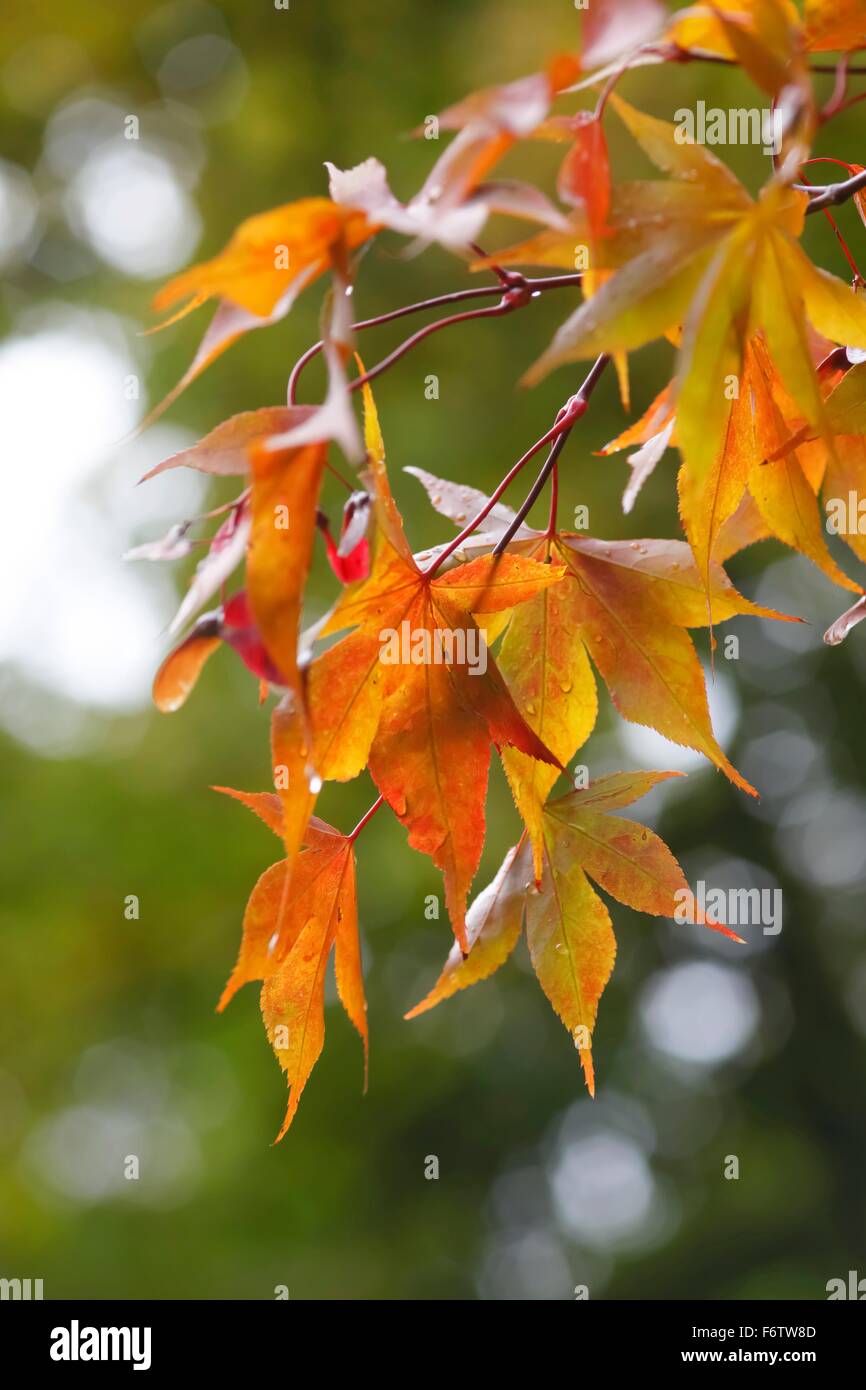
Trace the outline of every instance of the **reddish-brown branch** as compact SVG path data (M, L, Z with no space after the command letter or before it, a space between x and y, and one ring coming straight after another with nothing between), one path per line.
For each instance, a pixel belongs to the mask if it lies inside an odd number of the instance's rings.
M729 66L739 66L738 60L704 50L683 48L676 44L665 46L659 46L655 51L667 60L682 63L697 61ZM814 73L836 75L838 70L838 62L809 64L809 70ZM847 76L866 75L866 67L848 67Z
M847 110L862 101L866 99L866 92L861 92L845 100L834 114L838 114Z
M849 175L853 175L856 171L854 166L843 160L830 156L812 156L804 162L802 167L807 167L817 163L830 163L838 167L844 168L848 171Z
M498 304L455 314L426 325L404 341L381 361L364 373L353 379L349 384L349 391L357 390L386 371L422 341L444 328L478 319L502 317L527 303L530 297L525 289L506 290Z
M550 474L556 470L557 462L575 420L571 418L567 427L562 429L555 439L546 459L519 511L495 546L492 553L496 555L502 554L516 533L534 503L540 494Z
M512 467L476 515L463 529L434 559L424 574L430 579L441 566L473 533L487 516L526 463L548 444L554 445L542 470L530 494L504 536L497 544L493 553L500 553L519 527L555 463L562 446L559 438L566 436L586 409L589 398L609 359L606 355L602 355L596 361L578 392L568 400L558 413L552 427L532 445Z
M502 285L498 284L475 286L434 297L430 299L403 306L372 318L352 324L352 331L356 332L388 323L417 312L444 306L474 298L486 297L500 293ZM288 404L296 404L297 382L305 366L323 350L325 340L319 340L308 348L295 364L290 375L288 386Z
M629 71L635 56L634 53L625 63L612 73L605 83L600 93L591 118L596 121L601 121L603 117L609 97L623 76Z
M547 534L547 539L552 539L556 533L557 529L559 479L558 460L555 460L551 474L551 484L550 507Z
M410 315L469 300L503 293L503 284L507 285L506 292L527 288L528 296L522 303L552 289L580 286L582 279L581 273L531 278L512 272L503 272L497 267L492 267L500 278L496 284L470 287L406 305L352 325L352 331L356 332L383 325ZM297 404L297 391L299 378L306 365L322 351L325 340L320 340L307 349L293 367L288 384L288 404ZM401 346L399 356L433 332L471 317L489 316L489 310L471 314L451 316L437 321L409 339ZM378 374L397 359L392 353L384 362L373 369ZM359 379L352 383L352 390L361 384ZM499 306L494 306L500 316L503 311ZM512 303L508 312L519 305Z
M843 234L829 208L824 208L824 214L830 223L855 279L855 284L862 287L866 284ZM850 169L850 166L845 165L840 161L827 157L826 161L841 165ZM809 165L816 162L824 162L821 156L804 162ZM804 175L802 175L807 187L813 187L810 180Z
M833 91L830 97L820 112L820 120L823 124L844 108L850 62L850 55L846 53L839 60L837 64Z
M601 354L596 360L580 388L561 409L553 428L559 427L558 434L547 458L524 502L493 550L493 554L501 554L519 529L557 464L558 459L567 438L578 419L585 413L594 390L610 359L609 354Z
M432 577L444 563L477 528L490 512L511 483L528 461L546 445L554 440L566 426L567 422L556 422L540 439L536 441L512 467L474 518L463 529L456 538L443 549L424 573L426 577Z

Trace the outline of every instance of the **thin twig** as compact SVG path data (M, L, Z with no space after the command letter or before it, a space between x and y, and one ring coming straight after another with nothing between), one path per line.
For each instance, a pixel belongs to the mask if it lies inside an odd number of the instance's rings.
M526 292L508 290L504 293L499 304L466 311L437 320L423 327L406 339L381 361L364 373L353 379L348 385L348 391L355 391L385 372L413 348L430 336L444 328L476 319L502 317L529 301Z
M550 474L556 470L557 461L575 421L571 421L556 437L546 459L520 509L492 551L494 555L502 554L520 527L523 521L541 492Z
M526 498L512 521L494 548L493 554L501 554L519 529L555 467L566 440L577 421L585 412L592 394L610 359L609 354L601 354L596 360L578 391L559 412L554 427L558 424L560 428L553 446Z
M443 549L424 573L425 578L431 578L443 564L477 528L490 512L511 483L528 461L547 444L552 442L569 422L558 420L540 439L536 441L512 467L473 519L463 529L456 538Z
M705 50L683 48L674 43L670 47L670 60L683 63L694 61L711 63L729 66L739 66L738 60ZM808 64L810 72L821 74L836 75L838 67L837 62ZM847 76L860 75L866 75L866 67L848 67ZM664 50L660 46L656 51L662 56Z
M383 325L407 316L472 299L502 294L504 285L501 280L495 284L469 287L406 305L352 325L352 331L356 332ZM583 278L581 273L532 278L519 276L507 271L509 278L509 288L519 288L521 283L527 287L531 299L538 293L564 287L579 287ZM324 339L312 344L297 361L289 377L288 390L288 404L296 404L298 381L305 366L323 350ZM456 316L431 325L428 332L460 320Z
M352 324L352 331L356 332L381 325L424 310L436 308L470 299L501 294L501 285L496 283L489 285L472 287L434 297L430 299L401 307L370 319ZM288 404L296 404L297 381L306 364L320 353L324 346L324 340L319 340L306 350L293 367L288 384Z
M850 54L846 53L838 60L833 91L830 97L820 112L820 121L824 123L844 109L850 61Z
M835 218L828 208L824 208L824 214L832 228L842 251L854 276L855 285L862 287L866 284L852 253ZM805 175L801 174L808 188L813 186ZM806 161L810 164L818 160Z
M805 210L807 216L831 206L837 206L847 201L862 189L866 188L866 168L844 182L823 186L812 199ZM814 190L814 186L805 186L800 190L811 194Z
M834 114L840 114L862 101L866 99L866 92L862 92L846 99Z
M558 461L555 461L551 474L551 488L550 505L547 538L551 539L556 535L557 527L559 480Z

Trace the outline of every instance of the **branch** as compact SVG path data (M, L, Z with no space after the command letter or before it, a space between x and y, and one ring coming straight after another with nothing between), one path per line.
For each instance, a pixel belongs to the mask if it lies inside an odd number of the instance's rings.
M551 475L551 489L547 537L550 541L556 535L557 527L559 484L558 459L554 463Z
M560 453L575 423L585 413L591 396L610 359L609 355L603 353L596 360L578 391L566 404L559 413L555 425L560 423L560 429L548 456L533 485L515 517L494 548L493 554L501 554L521 526L551 473L555 470Z
M543 488L549 476L555 472L559 456L571 431L573 421L558 434L540 471L518 512L494 548L492 554L497 555L502 554L518 530Z
M427 325L406 339L387 356L366 372L352 379L348 386L349 392L357 390L390 368L414 347L442 328L482 318L502 317L529 302L530 294L524 289L510 289L503 294L499 304L462 312L433 322Z
M426 299L353 324L350 329L355 332L382 325L412 314L472 299L501 294L504 302L510 292L526 290L529 294L518 303L510 302L507 309L495 305L495 312L500 315L521 306L543 292L564 287L579 287L583 278L581 273L531 278L508 271L508 287L503 295L503 282L482 286L475 286ZM410 338L397 350L372 370L377 375L425 337L441 328L471 317L489 316L492 310L486 309L477 312L451 316L435 322ZM299 358L290 375L288 385L288 404L296 404L298 381L305 366L323 350L324 339L314 344ZM361 383L359 379L351 383L350 389L356 389ZM371 372L363 380L370 380Z
M442 565L477 528L490 512L511 483L527 462L547 444L552 441L573 422L567 418L561 421L558 415L556 422L540 439L536 441L512 467L474 518L463 529L456 538L445 547L424 572L424 577L431 578Z
M835 235L854 277L855 286L863 287L866 283L859 270L858 266L835 218L828 208L824 208L824 214L833 229ZM800 176L804 179L806 188L815 188L802 172ZM822 162L821 157L817 157L804 163L811 164L815 162ZM837 163L840 162L833 159L829 162ZM815 197L821 190L816 189Z
M816 192L814 186L806 185L793 185L794 187L813 195L810 202L805 211L807 216L832 206L837 206L847 201L858 192L866 187L866 168L844 182L824 186Z
M844 53L837 64L834 86L831 96L819 113L819 121L824 124L844 109L850 63L850 53Z
M684 48L672 43L667 49L660 45L655 50L663 59L683 63L697 61L730 66L739 66L738 60L705 50ZM808 65L810 73L837 75L838 63L816 63ZM847 76L866 75L866 67L847 67Z

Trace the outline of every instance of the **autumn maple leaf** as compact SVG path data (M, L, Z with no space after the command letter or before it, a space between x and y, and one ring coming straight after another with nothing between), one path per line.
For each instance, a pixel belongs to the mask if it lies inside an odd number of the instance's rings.
M290 878L288 861L280 859L258 878L245 912L239 958L217 1007L222 1011L239 988L249 981L263 981L261 1004L265 1028L290 1087L289 1105L277 1140L283 1137L294 1118L302 1092L324 1044L324 980L329 957L334 949L338 996L364 1044L366 1085L368 1038L357 914L353 840L314 816L305 830L305 843ZM216 788L249 806L281 839L284 835L282 803L275 794L239 792L228 788ZM282 922L282 936L275 938L276 923Z
M588 69L605 64L625 53L658 36L662 31L668 13L660 0L597 0L582 13L581 44L582 67Z
M636 910L672 918L688 886L680 866L665 844L649 828L609 813L645 795L656 783L680 774L668 772L612 773L545 805L541 813L542 872L539 884L532 884L532 854L526 841L509 851L493 882L478 895L467 914L468 956L453 947L438 980L426 997L405 1016L411 1019L468 986L490 976L512 953L524 924L532 965L544 992L578 1047L589 1093L594 1094L595 1085L591 1043L600 998L614 967L616 943L609 913L590 880L620 902ZM724 925L708 921L704 924L739 941Z
M141 479L142 483L164 472L181 467L188 467L215 477L236 476L248 476L250 471L250 449L270 438L284 433L309 420L314 413L313 406L275 406L239 413L222 422L196 443L164 459L146 472Z
M777 96L788 84L805 82L806 70L802 60L805 44L799 12L792 0L719 0L713 0L708 4L695 6L674 15L667 36L684 49L695 49L736 61L753 80L772 96Z
M347 279L350 254L378 230L361 211L338 207L330 198L308 198L250 217L240 224L222 253L212 259L189 268L166 284L153 299L157 312L186 301L161 328L177 321L214 297L218 306L186 373L144 423L149 425L220 355L244 333L276 323L288 313L302 289L331 268Z
M284 802L284 831L287 861L290 867L297 855L316 799L316 781L310 758L310 733L298 657L302 603L316 532L318 498L326 454L325 442L274 449L274 438L263 438L246 426L231 431L231 443L210 446L218 457L225 446L233 453L245 446L251 481L249 495L242 504L243 524L235 521L238 548L217 550L194 599L222 584L239 562L246 556L246 587L220 610L201 619L163 663L154 681L154 701L162 711L175 711L186 700L204 665L222 640L235 647L251 670L281 691L281 700L274 712L271 729L276 783ZM192 610L187 600L178 615L185 620Z
M677 142L675 127L637 112L614 94L610 99L651 160L673 175L673 183L661 188L672 196L668 217L662 216L654 238L560 327L550 348L526 375L534 383L557 365L606 352L628 351L684 325L678 364L676 397L678 445L694 477L703 480L716 457L730 412L731 399L724 386L741 372L745 339L762 330L780 376L805 418L827 435L829 430L809 349L807 321L829 340L866 348L866 303L840 281L813 266L798 245L808 196L771 180L755 203L726 167L702 146ZM676 189L688 195L684 206Z
M307 198L249 218L240 224L224 250L217 257L185 270L163 287L154 298L154 308L161 311L186 300L186 312L211 298L226 299L260 319L271 314L290 289L313 278L342 259L346 253L371 235L373 229L363 216L343 210L326 198Z
M760 523L742 534L743 545L771 535L806 556L834 582L855 592L860 587L846 576L829 553L816 498L826 469L832 479L848 476L858 454L837 435L830 451L822 439L809 441L810 430L797 431L798 413L778 374L761 333L745 343L742 375L731 404L723 439L706 477L697 479L687 461L680 466L678 481L680 513L707 595L708 622L714 622L714 599L708 568L724 547L723 559L742 547L731 540L729 524L747 501ZM634 471L625 497L631 502L638 487L668 445L678 443L674 382L660 393L642 418L601 451L604 455L636 443L642 446L629 460ZM799 449L789 446L799 433ZM843 449L848 469L839 457Z
M861 0L805 0L804 10L806 47L813 52L836 51L850 51L866 47L866 15Z
M525 720L564 765L590 735L597 718L597 699L593 666L599 671L619 712L628 719L651 727L674 742L700 751L740 789L756 794L729 761L713 735L701 665L686 629L708 624L704 587L689 547L684 542L655 540L608 542L570 533L557 533L552 537L537 533L514 544L516 552L542 565L552 559L565 567L562 583L539 593L509 616L497 663ZM505 749L503 759L515 799L532 841L537 874L542 859L541 810L559 769L524 757L520 749ZM754 604L737 593L718 563L709 572L716 621L742 614L778 619L784 616ZM425 482L432 498L441 500L449 485L427 475Z
M427 853L444 872L446 901L457 939L464 942L465 900L481 855L490 743L518 748L530 759L557 764L556 758L517 710L474 618L515 608L561 580L563 568L514 555L486 556L438 575L420 570L406 541L388 484L372 399L368 395L368 440L379 439L369 450L369 482L376 498L379 532L371 576L359 585L349 585L317 633L322 637L353 630L311 663L306 677L311 729L310 757L318 778L342 780L353 777L367 764L381 793L407 829L411 846ZM455 632L484 659L472 671L466 661L413 660L410 650L391 663L383 662L383 633L416 644L421 657Z
M866 45L866 18L861 0L805 0L803 18L792 0L717 0L707 4L692 6L674 15L667 36L686 49L696 49L738 61L747 69L762 61L767 72L772 58L782 70L798 50L812 52L852 50Z

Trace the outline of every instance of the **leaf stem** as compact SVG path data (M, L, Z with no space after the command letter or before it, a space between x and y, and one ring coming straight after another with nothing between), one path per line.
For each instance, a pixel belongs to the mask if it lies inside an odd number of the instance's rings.
M557 526L559 484L558 461L555 459L551 474L551 490L549 518L547 532L547 539L551 541L556 534Z
M547 444L553 441L566 426L567 422L560 423L557 416L557 421L540 439L536 441L512 467L477 514L463 529L456 538L443 549L424 572L424 577L431 578L441 566L477 528L490 512L511 483L527 462Z
M562 446L560 439L567 434L586 409L589 398L609 359L604 353L597 359L579 390L560 409L551 428L532 445L511 468L477 514L463 529L435 558L423 575L427 578L432 578L441 566L480 525L527 462L547 444L554 445L542 469L541 486L555 464ZM534 485L529 498L524 504L503 538L494 549L493 554L499 554L518 528L540 490Z
M353 843L367 823L384 804L384 796L380 795L361 818L355 827L346 838Z
M544 464L518 512L494 548L493 554L501 554L518 530L557 464L558 459L567 438L578 419L585 413L591 396L610 359L609 354L601 354L596 360L580 388L561 409L554 424L560 423L560 430ZM553 534L548 528L548 536Z
M494 548L493 555L502 554L522 523L534 503L540 494L550 473L555 473L558 459L573 425L573 420L556 438L540 471L518 512Z
M846 53L838 60L833 91L830 97L820 112L819 119L823 124L844 109L850 62L850 54Z

